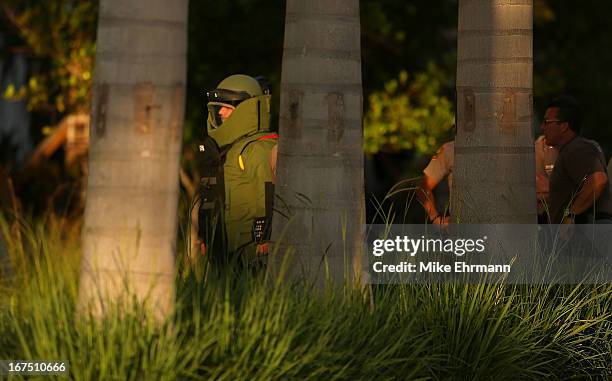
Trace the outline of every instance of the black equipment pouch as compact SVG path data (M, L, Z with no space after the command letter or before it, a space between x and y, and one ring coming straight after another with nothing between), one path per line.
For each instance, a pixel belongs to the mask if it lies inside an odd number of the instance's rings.
M207 136L199 147L198 164L202 171L202 175L198 189L198 195L200 199L200 206L198 212L198 236L207 246L207 253L214 255L224 255L227 251L227 241L225 232L224 217L225 188L224 183L224 174L223 167L227 151L229 147L225 149L219 148L215 141L211 138Z
M252 241L258 244L266 240L265 239L268 222L266 217L259 217L254 219L252 230Z
M254 219L252 229L252 240L256 243L260 243L269 240L271 235L271 228L274 194L274 184L270 182L265 182L265 217L259 217Z

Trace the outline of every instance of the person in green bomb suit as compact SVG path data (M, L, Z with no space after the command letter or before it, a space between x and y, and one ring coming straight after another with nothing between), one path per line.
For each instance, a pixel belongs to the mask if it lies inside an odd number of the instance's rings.
M233 261L249 264L256 262L268 253L268 244L271 222L273 195L273 185L275 177L277 134L270 132L270 116L271 96L267 87L249 75L237 74L225 78L215 89L207 93L208 102L207 135L199 147L203 174L199 188L198 232L201 252L213 262L218 264Z

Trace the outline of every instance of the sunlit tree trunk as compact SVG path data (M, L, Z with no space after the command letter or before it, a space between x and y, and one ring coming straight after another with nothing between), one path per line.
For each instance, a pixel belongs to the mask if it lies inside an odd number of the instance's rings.
M359 2L355 0L316 0L310 1L288 0L286 8L285 33L281 88L280 131L275 208L291 215L290 223L284 235L283 230L289 220L276 213L274 219L274 240L281 243L281 255L288 246L296 250L294 257L297 261L294 269L310 271L320 275L327 267L330 276L339 280L344 274L344 267L358 266L362 248L362 226L364 214L363 162L362 139L362 103Z
M166 316L174 304L174 260L176 248L177 208L179 185L179 166L184 108L186 65L188 0L101 0L98 27L89 162L90 171L83 234L83 256L80 295L80 308L92 306L96 314L102 313L103 304L109 301L118 302L126 296L125 289L135 294L140 301L148 300L148 305L158 317Z
M532 0L459 0L457 83L457 121L458 129L456 139L452 202L453 219L461 223L536 223L536 212L534 154L532 122L532 11Z

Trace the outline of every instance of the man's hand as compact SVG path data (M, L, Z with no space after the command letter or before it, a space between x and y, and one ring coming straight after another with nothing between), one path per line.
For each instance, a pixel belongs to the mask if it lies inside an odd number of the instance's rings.
M591 208L603 193L608 184L608 176L603 172L595 172L586 177L570 208L569 208L571 212L577 215L582 213Z
M447 216L439 215L433 219L432 218L432 222L433 224L437 224L445 226L449 224L450 220L450 216Z
M269 243L267 242L259 244L256 247L256 255L259 256L263 256L268 255L269 251Z
M200 250L200 252L202 256L205 256L206 254L206 246L204 242L200 241L200 246L199 244Z
M546 198L549 192L549 179L545 176L539 173L536 173L536 192L538 196L538 198Z

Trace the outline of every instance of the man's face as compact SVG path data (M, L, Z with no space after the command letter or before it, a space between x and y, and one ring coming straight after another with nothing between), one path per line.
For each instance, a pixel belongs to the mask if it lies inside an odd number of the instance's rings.
M234 110L234 108L224 106L220 106L222 107L219 110L219 115L221 118L221 119L223 122L230 117L230 116Z
M544 118L541 124L541 128L543 129L546 141L547 144L555 146L559 145L562 140L561 138L569 127L568 123L564 121L559 118L559 108L555 107L551 108L548 108L545 113Z

